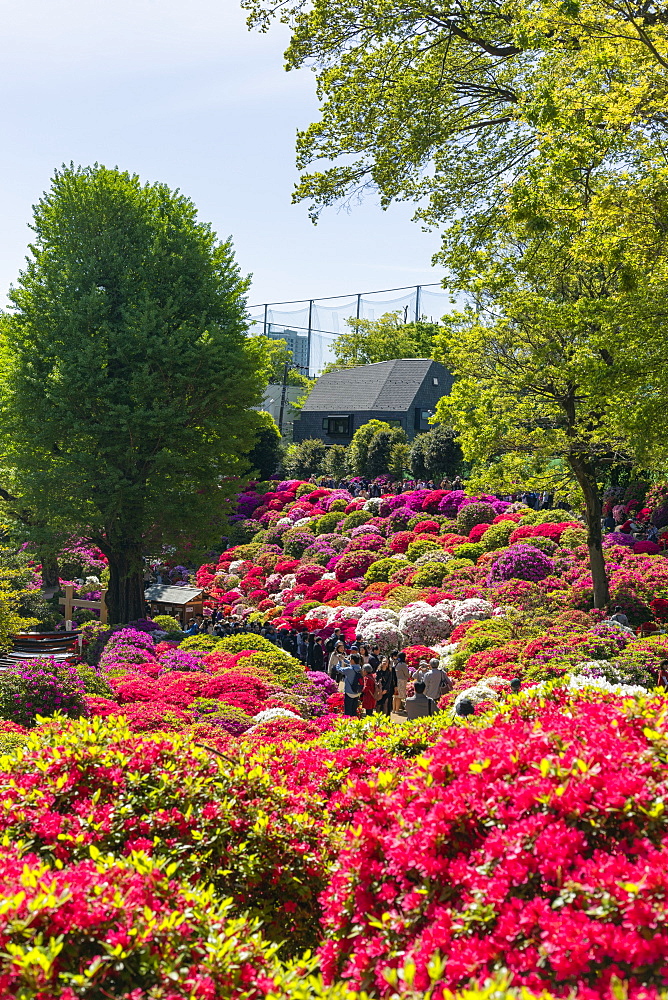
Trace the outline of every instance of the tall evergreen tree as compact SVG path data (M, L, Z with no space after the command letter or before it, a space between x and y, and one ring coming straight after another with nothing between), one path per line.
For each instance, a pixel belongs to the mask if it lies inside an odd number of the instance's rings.
M110 583L107 598L112 622L121 622L143 617L143 555L148 545L211 543L220 533L220 524L237 477L249 468L244 456L254 444L249 408L258 404L267 378L262 345L246 336L245 295L247 282L239 275L230 241L220 242L208 224L198 221L194 203L162 184L144 184L134 175L97 165L86 168L70 166L55 173L51 186L34 208L34 239L27 265L11 294L13 310L3 324L4 377L1 420L7 459L22 503L38 511L54 529L71 531L97 544L109 559Z

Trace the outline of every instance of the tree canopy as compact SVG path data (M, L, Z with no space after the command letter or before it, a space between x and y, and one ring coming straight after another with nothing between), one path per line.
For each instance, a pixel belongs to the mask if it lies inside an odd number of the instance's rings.
M438 324L422 320L418 322L404 323L402 311L383 314L378 320L358 319L346 320L350 330L337 337L333 344L335 359L327 365L325 372L334 370L381 362L398 358L428 358L432 356L434 336L438 333L440 328Z
M252 470L261 480L266 480L279 471L283 458L283 453L281 433L274 419L270 413L260 410L255 416L255 430L256 440L254 446L247 456Z
M465 457L474 462L475 481L510 490L530 477L545 488L577 484L586 512L596 606L607 602L607 586L601 548L601 487L613 467L649 466L659 455L663 438L657 412L668 403L668 388L660 330L666 314L668 187L660 174L639 187L636 181L599 183L592 189L584 172L568 189L543 197L541 211L545 224L536 231L533 217L509 216L505 225L476 257L477 273L471 274L468 263L454 259L455 281L470 294L471 307L449 319L440 341L443 359L458 377L449 396L440 400L436 417L457 431Z
M436 225L456 220L451 237L477 240L501 219L516 182L543 173L563 177L584 159L597 171L639 169L650 163L663 162L668 98L668 13L664 0L494 0L482 5L475 0L405 0L399 5L382 0L242 0L251 25L265 31L275 18L289 25L292 36L286 53L287 70L307 66L315 70L321 118L297 135L297 162L303 173L294 198L308 200L313 218L325 206L374 190L384 207L397 198L420 202L419 217Z
M239 275L230 240L220 242L208 224L198 221L194 203L162 184L142 184L135 175L97 166L62 168L34 209L34 239L27 265L11 294L12 312L3 319L2 425L6 466L12 469L13 485L21 503L40 512L51 527L68 529L94 542L108 556L111 576L108 599L112 621L128 621L143 616L142 555L148 546L159 550L163 544L209 544L220 535L226 504L248 466L244 456L253 446L253 424L247 409L258 404L269 373L260 339L246 337L245 292L248 283Z
M374 478L388 471L391 465L397 465L397 453L393 456L393 447L406 444L406 432L400 427L393 427L385 421L372 419L357 429L352 438L348 452L348 469L354 475Z
M410 465L413 476L419 480L432 480L436 483L447 477L453 478L462 473L462 452L453 432L441 424L438 424L430 430L416 435L410 450Z

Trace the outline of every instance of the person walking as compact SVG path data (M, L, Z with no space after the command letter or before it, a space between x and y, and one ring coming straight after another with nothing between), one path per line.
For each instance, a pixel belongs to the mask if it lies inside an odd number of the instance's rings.
M378 711L389 717L391 713L394 692L396 685L396 681L394 671L387 656L383 656L379 667L376 672L376 683L380 690L381 696L377 704Z
M283 642L283 647L288 653L294 657L297 657L297 634L295 629L291 629Z
M432 658L429 663L429 669L424 676L423 681L425 685L425 696L437 703L442 696L452 689L452 685L449 678L445 672L440 669L438 658Z
M359 654L353 652L348 663L344 661L344 665L340 668L339 672L342 676L344 681L344 715L351 717L357 717L363 685Z
M312 665L312 671L324 671L325 668L324 663L325 653L323 648L322 639L320 636L316 636L313 650Z
M325 644L325 650L328 657L332 655L330 654L336 649L337 645L341 640L340 629L336 627L334 631Z
M410 673L405 653L399 652L395 661L394 668L396 679L396 689L393 695L393 711L396 713L400 711L407 694L407 684L410 678Z
M376 680L371 666L367 664L362 668L363 678L362 703L362 708L366 716L372 716L376 710Z
M297 637L297 656L304 665L307 661L308 643L308 632L302 630Z

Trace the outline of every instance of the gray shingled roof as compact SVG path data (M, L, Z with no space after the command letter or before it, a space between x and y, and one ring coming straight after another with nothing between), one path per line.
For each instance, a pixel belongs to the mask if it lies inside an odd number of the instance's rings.
M303 411L328 412L332 415L348 412L373 410L380 411L403 411L409 409L432 364L440 370L443 366L428 359L396 359L390 361L361 366L327 373L320 376L303 407Z
M184 605L202 594L202 590L198 588L164 585L160 585L156 584L149 587L145 590L145 599L149 601L172 604L173 605Z

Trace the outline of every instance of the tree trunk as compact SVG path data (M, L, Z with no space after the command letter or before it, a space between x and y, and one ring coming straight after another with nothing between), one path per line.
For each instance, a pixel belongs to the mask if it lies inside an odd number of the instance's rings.
M588 535L587 540L590 567L593 585L594 607L601 609L606 607L610 600L609 589L602 546L601 505L596 479L588 463L575 456L570 456L568 462L583 492L585 503L585 517Z
M46 590L59 588L59 568L56 554L51 550L40 550L38 554L41 561L42 585L42 589Z
M106 597L110 624L124 624L145 617L144 582L142 547L140 542L126 544L122 550L109 549L106 553L109 563L110 579Z

